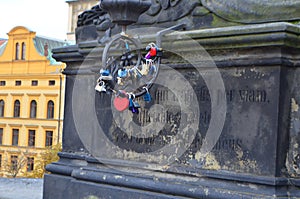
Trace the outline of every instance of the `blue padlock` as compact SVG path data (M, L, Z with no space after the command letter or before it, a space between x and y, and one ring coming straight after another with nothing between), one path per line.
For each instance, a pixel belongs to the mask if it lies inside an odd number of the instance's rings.
M133 101L133 107L136 108L140 108L140 105L137 103L139 102Z
M146 91L146 92L143 96L144 101L146 102L150 102L152 99L150 94L148 90L148 88L144 87L143 87Z
M107 81L112 80L113 77L112 76L110 73L111 72L107 69L101 69L100 71L101 77L100 75L100 80L106 80Z
M132 110L134 108L133 101L133 100L130 96L129 99L129 110Z
M110 74L109 70L105 69L106 70L103 70L100 72L102 76L109 76Z
M133 107L132 112L133 113L138 114L139 112L138 108Z
M127 70L125 69L119 69L118 72L118 76L122 78L128 77L127 76Z
M134 113L138 114L139 112L138 108L140 108L140 106L135 100L134 102L135 96L134 94L129 94L129 110L133 111L131 112Z

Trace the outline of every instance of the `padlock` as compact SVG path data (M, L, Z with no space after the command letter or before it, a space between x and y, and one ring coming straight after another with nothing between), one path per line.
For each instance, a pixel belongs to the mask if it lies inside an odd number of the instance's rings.
M143 64L142 67L142 71L141 69L140 73L145 76L148 74L149 70L149 66L147 64Z
M124 84L121 77L117 77L117 83L118 85L123 86Z
M152 75L154 75L156 72L156 66L155 65L151 65L149 70L149 74Z
M149 59L153 57L156 57L158 49L156 45L157 44L151 43L149 43L146 47L146 51L148 51L148 52L145 57L147 59Z
M130 69L128 74L129 74L130 77L134 78L138 78L138 79L142 77L142 74L135 68L131 68L133 69Z
M101 69L100 71L101 77L100 75L100 80L108 80L106 81L112 80L112 77L108 69L103 70L105 69Z
M139 112L138 108L140 108L140 106L135 100L135 95L133 94L128 94L129 98L129 110L133 111L131 112L134 113L138 114Z
M128 70L128 76L131 77L135 77L135 72L134 68L132 68Z
M134 106L133 104L133 100L131 96L131 94L129 94L129 107L128 105L129 110L132 110Z
M151 56L149 51L145 56L145 59L151 59Z
M141 72L137 69L135 69L135 75L136 73L135 77L138 79L140 79L142 76Z
M140 108L140 106L138 102L134 100L133 101L133 107L136 108Z
M146 91L146 92L143 96L143 98L145 102L150 102L152 99L147 87L143 87Z
M157 57L162 57L163 56L163 52L162 48L157 48L156 58Z
M106 92L107 91L105 87L105 83L102 81L100 81L100 82L96 84L95 89L96 90L99 92Z
M129 100L127 94L124 92L119 91L117 94L117 95L114 99L113 103L116 109L116 110L121 111L123 111L127 109L129 105Z
M105 69L101 69L100 72L101 75L106 76L110 75L110 74L109 70Z
M132 113L138 114L139 112L138 108L133 107L131 111L132 111Z
M127 77L127 73L128 73L126 69L119 69L118 72L118 77L124 78Z
M150 51L150 55L151 57L155 57L157 55L157 51L156 47L151 47Z

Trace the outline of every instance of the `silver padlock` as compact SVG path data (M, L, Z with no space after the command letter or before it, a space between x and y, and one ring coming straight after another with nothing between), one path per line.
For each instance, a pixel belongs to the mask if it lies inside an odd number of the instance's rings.
M95 89L96 91L101 92L106 92L107 91L105 87L105 82L104 81L100 81L100 82L96 84Z

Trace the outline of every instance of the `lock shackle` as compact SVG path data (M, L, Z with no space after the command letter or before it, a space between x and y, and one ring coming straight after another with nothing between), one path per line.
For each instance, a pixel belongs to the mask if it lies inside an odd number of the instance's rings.
M134 100L136 97L136 95L135 94L131 92L132 93L126 93L128 97L128 99L130 99Z
M144 87L142 88L146 90L146 93L149 93L149 89L146 87Z
M125 98L129 96L128 95L124 90L119 90L116 92L116 96L119 97Z

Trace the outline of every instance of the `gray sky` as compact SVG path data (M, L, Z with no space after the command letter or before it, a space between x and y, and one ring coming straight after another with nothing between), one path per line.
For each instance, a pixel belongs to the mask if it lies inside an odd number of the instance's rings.
M7 34L10 30L16 26L24 26L37 33L37 35L49 37L63 40L66 39L67 28L68 18L68 4L63 0L4 0L0 0L0 38L8 38Z

